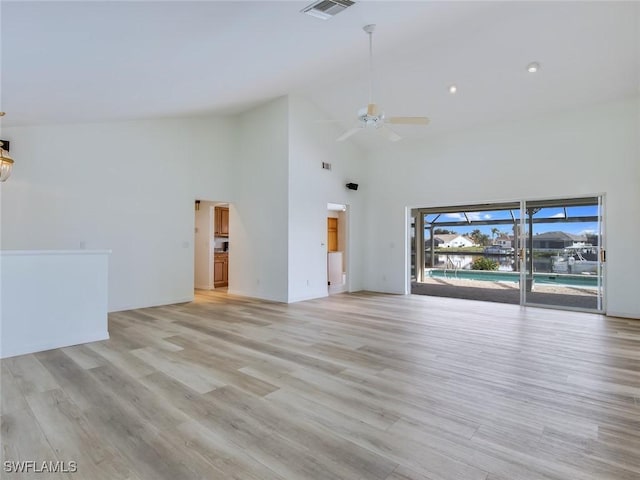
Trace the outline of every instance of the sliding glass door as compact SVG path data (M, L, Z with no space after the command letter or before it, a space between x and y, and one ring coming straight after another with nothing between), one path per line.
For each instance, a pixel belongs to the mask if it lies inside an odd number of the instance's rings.
M412 293L508 303L600 312L604 311L604 279L603 206L601 197L576 198L526 201L416 209L411 211L411 269Z
M523 283L522 294L522 303L526 305L551 306L576 310L603 311L604 248L602 230L602 197L589 197L554 200L523 201L521 223L520 252L523 253L521 278Z

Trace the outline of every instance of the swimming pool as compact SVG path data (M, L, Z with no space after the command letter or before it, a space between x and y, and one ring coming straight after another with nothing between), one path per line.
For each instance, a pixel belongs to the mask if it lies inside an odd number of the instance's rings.
M484 281L503 282L509 282L518 283L520 280L520 272L514 272L493 271L473 270L461 270L427 269L426 271L428 276L438 278L454 278ZM534 282L542 284L553 284L592 288L597 288L598 284L598 277L595 275L579 275L548 273L534 273Z

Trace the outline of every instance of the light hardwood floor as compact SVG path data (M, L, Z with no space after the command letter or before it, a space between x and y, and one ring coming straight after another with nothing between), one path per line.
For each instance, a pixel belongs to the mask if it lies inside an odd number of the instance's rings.
M45 475L0 474L1 478L146 479L228 479L269 480L285 479L440 480L623 480L640 479L640 321L606 318L602 316L433 297L347 294L289 305L244 299L213 293L203 293L192 303L110 314L111 340L2 360L2 460L77 461L77 474Z

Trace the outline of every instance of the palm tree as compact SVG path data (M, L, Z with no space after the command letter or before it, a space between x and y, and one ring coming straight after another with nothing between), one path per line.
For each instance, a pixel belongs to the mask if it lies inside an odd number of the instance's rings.
M498 238L496 237L500 236L501 232L497 227L494 227L491 229L492 239Z
M483 233L478 229L474 229L474 230L470 232L469 237L473 241L475 245L484 246L490 243L490 239L488 235Z

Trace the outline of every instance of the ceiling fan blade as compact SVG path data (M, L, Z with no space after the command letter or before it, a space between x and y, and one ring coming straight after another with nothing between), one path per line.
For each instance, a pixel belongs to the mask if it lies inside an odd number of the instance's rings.
M392 142L396 142L402 139L403 138L386 125L382 125L381 129L384 133L388 140Z
M346 132L336 139L337 142L343 141L357 133L358 131L362 130L362 127L354 127Z
M367 106L367 115L370 116L377 116L378 114L378 108L377 104L373 103L369 103Z
M425 125L429 124L430 120L426 117L391 117L386 120L388 123L395 124L420 125Z

